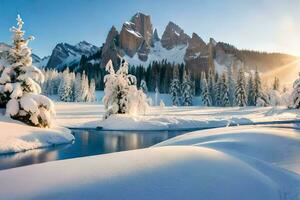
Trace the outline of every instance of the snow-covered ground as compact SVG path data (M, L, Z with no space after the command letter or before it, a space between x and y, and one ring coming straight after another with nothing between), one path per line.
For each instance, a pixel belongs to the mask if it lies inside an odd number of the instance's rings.
M189 107L151 107L148 113L143 116L137 116L119 115L113 116L104 121L102 119L105 112L103 105L99 103L65 103L57 102L56 105L57 112L56 123L61 126L72 127L86 127L90 128L101 127L108 130L188 130L205 128L222 127L230 125L242 125L260 122L267 122L293 120L298 120L300 112L297 110L286 109L285 107L247 107L243 108L235 107L224 108L216 107L203 107L199 106Z
M300 134L292 129L280 129L261 127L244 126L194 132L177 137L151 148L68 160L57 161L0 171L0 196L4 199L100 199L128 199L132 200L139 199L199 199L264 200L275 200L279 199L292 200L300 199L300 165L299 161L300 145Z
M45 147L58 144L63 144L72 142L74 139L73 135L70 132L70 130L62 127L54 127L50 129L46 128L39 128L26 125L18 121L9 118L2 115L0 110L0 154L7 153L18 152L38 148Z

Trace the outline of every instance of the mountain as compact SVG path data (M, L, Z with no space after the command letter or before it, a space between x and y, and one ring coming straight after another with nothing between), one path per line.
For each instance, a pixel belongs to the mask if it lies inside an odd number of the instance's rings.
M247 70L252 70L257 68L262 72L277 68L292 62L298 59L297 57L285 54L260 52L248 50L240 50L230 44L223 42L218 42L212 38L207 42L202 39L198 34L194 33L190 36L179 26L173 22L169 22L160 37L157 29L152 25L151 16L138 12L128 21L124 22L120 30L113 25L108 33L105 41L100 48L84 41L75 45L71 45L67 43L60 43L55 46L50 57L41 59L34 58L36 66L46 66L46 68L55 68L62 71L67 65L71 69L75 69L78 71L93 71L93 73L99 73L106 64L111 59L115 67L119 65L120 58L124 58L128 61L130 65L147 67L155 61L159 62L166 61L173 64L183 64L194 73L198 74L211 68L216 71L221 72L227 69L230 65L236 72L238 68L243 67Z
M61 43L57 44L53 50L51 55L46 65L46 68L49 69L54 68L58 69L62 69L66 66L69 66L78 64L80 60L83 55L87 56L92 55L99 51L99 47L97 47L85 41L82 41L75 45L71 45L67 43Z
M132 65L141 65L146 67L154 61L159 61L166 60L171 63L175 63L179 64L184 63L190 69L196 72L207 71L210 67L220 72L226 70L226 67L232 66L236 69L240 67L250 70L257 68L261 71L266 71L281 66L299 58L285 54L272 54L261 52L245 50L240 50L229 44L222 42L216 42L212 37L207 43L197 34L193 33L191 37L185 33L183 29L173 22L168 23L160 39L158 33L157 29L153 28L150 16L142 13L137 13L132 17L130 21L124 23L120 32L113 26L109 32L106 40L103 46L101 56L101 66L105 66L109 59L112 59L113 63L117 65L121 56L124 58Z
M33 65L35 65L37 67L41 68L45 67L48 61L49 57L50 56L43 57L45 58L40 58L40 57L33 53L32 54L32 61ZM5 43L1 43L0 41L0 57L2 57L1 54L1 52L8 52L11 47L11 46Z

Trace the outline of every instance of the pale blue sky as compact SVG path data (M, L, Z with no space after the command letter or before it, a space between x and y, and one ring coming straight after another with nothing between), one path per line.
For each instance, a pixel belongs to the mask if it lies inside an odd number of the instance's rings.
M300 0L47 0L0 0L0 41L6 42L10 42L11 38L9 28L15 24L16 15L20 13L25 22L24 29L30 34L35 36L36 40L31 43L34 52L41 56L49 55L54 46L59 42L66 42L74 44L80 41L85 40L99 46L103 43L110 28L114 24L119 30L123 22L130 19L136 12L140 11L151 15L153 24L158 29L160 36L169 21L173 21L183 28L189 34L195 32L201 36L207 42L210 36L219 41L229 42L239 48L241 48L270 51L277 51L300 55Z

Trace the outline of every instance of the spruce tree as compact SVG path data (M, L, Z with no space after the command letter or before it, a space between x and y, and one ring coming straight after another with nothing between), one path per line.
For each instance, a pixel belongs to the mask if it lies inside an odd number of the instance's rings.
M210 67L208 74L207 82L208 86L208 91L211 98L211 101L212 105L215 105L215 81L214 83L215 77L213 73L213 71Z
M13 44L7 55L7 60L0 77L0 88L2 88L3 94L0 89L0 94L9 95L9 100L6 105L6 115L18 120L22 121L30 125L41 127L47 127L51 126L52 116L54 113L54 106L52 101L48 98L46 96L40 95L41 91L40 83L44 82L44 77L42 73L39 69L32 65L32 55L31 50L28 46L29 41L34 39L32 36L25 40L24 35L25 31L22 30L24 22L18 14L17 19L17 27L13 27L10 29L13 34Z
M69 72L69 71L68 67L66 70L64 70L62 79L61 80L58 91L59 97L60 100L66 102L71 102L73 99L73 87L72 80L71 76Z
M229 101L231 106L233 106L235 102L235 82L233 76L232 70L232 66L229 66L227 69L227 81L228 91L228 95Z
M183 80L181 90L182 90L181 95L182 93L182 102L184 106L190 106L192 105L193 93L194 95L193 89L193 85L191 79L190 81L190 76L186 69L184 71Z
M95 86L95 81L93 78L90 82L88 95L87 100L88 98L88 102L92 102L96 101Z
M81 74L79 73L77 73L75 77L74 87L73 91L74 95L74 101L77 102L81 102L82 100L82 85L81 81L82 83Z
M269 102L267 95L264 94L262 88L261 83L261 79L259 75L259 73L257 69L258 68L256 68L254 80L254 94L255 104L258 106L266 106L270 103Z
M204 106L211 106L212 104L211 96L210 95L208 85L205 77L202 81L203 81L202 93L201 98L202 96L202 102Z
M226 74L224 73L222 73L221 77L219 79L219 96L220 100L219 102L219 106L225 107L230 106L229 95L229 91L226 78Z
M255 104L257 101L259 97L260 99L261 95L261 81L258 70L256 69L258 68L256 68L254 80L254 94Z
M255 94L254 87L254 83L252 73L251 74L250 72L248 81L247 86L247 94L248 92L247 98L248 96L247 101L249 106L254 106L256 105Z
M235 97L236 105L240 107L243 107L247 105L247 100L245 86L245 77L244 72L242 68L240 68L238 74L237 81L235 89Z
M170 88L170 93L172 101L172 104L175 106L179 106L180 104L181 97L181 93L180 93L181 91L179 77L179 70L177 64L175 67L174 65L173 74L173 80L171 81Z

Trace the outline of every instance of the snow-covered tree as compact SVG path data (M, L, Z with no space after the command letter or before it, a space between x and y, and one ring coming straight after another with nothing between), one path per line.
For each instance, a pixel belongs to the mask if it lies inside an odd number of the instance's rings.
M269 104L267 95L263 92L261 83L261 79L258 71L256 68L254 79L254 97L256 105L257 106L267 106Z
M67 70L64 70L63 74L58 90L59 99L62 101L67 102L72 102L74 100L73 95L73 85L72 78L69 72L69 69L65 69Z
M245 87L245 76L244 72L242 68L240 68L238 74L237 81L235 89L235 97L236 105L240 107L246 106L247 104L247 99Z
M204 86L204 81L206 81L206 76L205 71L203 71L201 72L200 81L200 87L201 85L200 92L200 97L202 95Z
M8 53L6 65L1 67L3 69L0 78L1 91L6 95L9 94L9 100L6 105L6 115L18 120L22 121L30 125L41 127L47 127L51 126L52 116L54 113L54 103L48 98L46 96L40 95L41 91L40 83L44 81L44 77L42 73L39 69L32 65L31 49L28 46L28 42L34 39L32 36L27 39L24 38L24 32L22 29L24 22L18 14L17 19L17 27L12 27L11 31L13 34L13 43L11 48Z
M141 79L140 88L146 95L148 93L148 89L146 81L143 79L142 81Z
M95 87L95 81L96 80L92 79L89 86L89 90L87 100L88 98L88 102L92 102L96 101L95 89L96 85Z
M207 78L204 78L202 83L203 83L202 91L202 95L201 96L203 105L207 106L211 106L212 104L211 96L210 95L208 85L206 79Z
M75 77L75 80L73 88L74 97L74 101L77 102L81 102L83 101L82 88L82 81L81 77L82 78L80 73L77 73Z
M191 106L192 104L193 95L194 95L193 89L193 85L191 79L190 81L190 76L188 72L185 69L183 72L183 78L181 90L182 98L182 102L184 106Z
M256 105L255 94L254 87L254 83L252 73L250 73L249 76L247 86L247 102L249 106L254 106Z
M215 105L215 77L213 73L213 70L210 68L209 70L207 79L208 91L211 98L211 101L212 105Z
M228 93L229 91L228 95L229 101L231 106L233 106L235 101L235 82L233 77L232 66L231 66L227 68L227 79Z
M227 85L226 74L224 73L223 72L221 76L218 80L218 84L217 99L217 105L223 107L230 106L229 95L229 90Z
M181 91L179 77L179 72L177 64L175 67L174 65L173 72L173 80L171 81L170 88L170 93L172 100L172 102L174 106L178 106L180 105L181 97Z
M300 108L300 72L299 74L299 78L295 80L295 82L293 84L293 90L291 95L292 105L288 106L290 107L298 109Z
M117 72L115 72L111 59L107 64L106 69L108 73L104 78L105 87L104 91L105 95L104 94L103 100L106 110L105 118L106 118L113 114L136 114L145 113L148 107L148 103L146 95L144 94L142 90L138 90L136 86L136 77L132 75L128 74L128 63L122 58L120 66Z
M81 89L82 95L81 93L82 97L81 95L82 100L80 101L85 102L87 101L87 100L89 89L89 83L88 78L85 73L85 71L83 71L81 81Z

